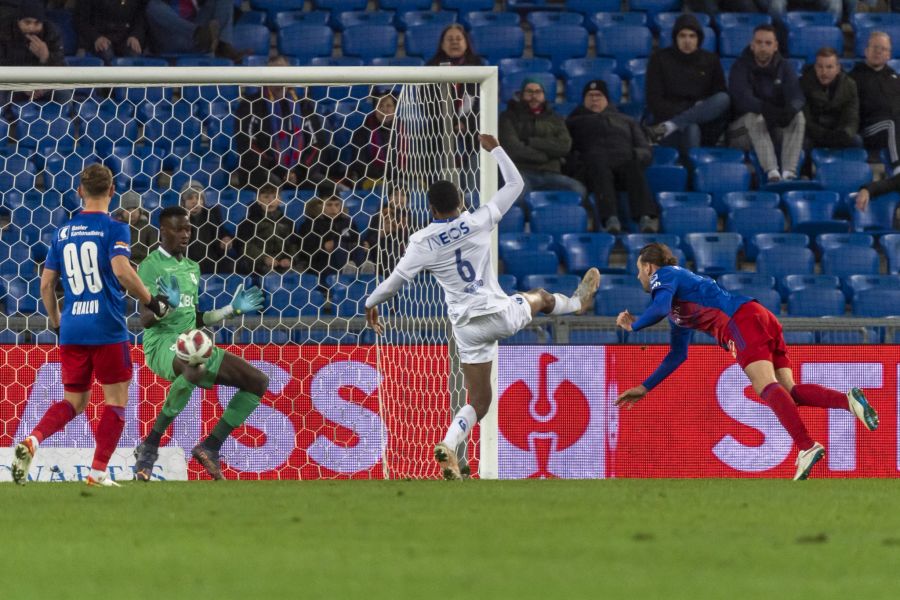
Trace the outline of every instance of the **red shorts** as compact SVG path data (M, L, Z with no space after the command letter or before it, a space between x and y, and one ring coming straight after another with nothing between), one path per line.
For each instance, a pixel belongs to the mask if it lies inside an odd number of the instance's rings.
M86 345L68 344L60 346L61 370L62 381L66 391L75 392L83 392L89 390L95 374L100 383L105 385L129 381L132 377L133 368L131 360L129 343L125 342L100 345Z
M787 347L784 340L782 327L777 318L760 303L753 301L742 305L728 323L726 337L728 347L739 365L743 368L756 361L767 360L773 363L775 369L791 368L791 363L787 353Z

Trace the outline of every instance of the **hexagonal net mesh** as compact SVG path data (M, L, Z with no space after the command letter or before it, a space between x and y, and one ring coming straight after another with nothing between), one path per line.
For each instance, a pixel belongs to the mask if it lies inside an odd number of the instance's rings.
M231 318L207 330L217 345L248 360L270 376L269 389L258 408L222 447L228 478L336 478L437 477L438 470L430 454L463 397L458 367L448 347L449 328L440 287L426 273L381 308L387 331L379 340L365 324L364 299L397 262L411 233L429 222L426 189L437 178L457 182L469 207L479 204L478 122L480 86L472 83L302 85L296 84L243 86L234 84L95 88L70 85L46 91L5 93L0 135L6 142L0 153L0 300L5 314L0 326L0 447L8 447L29 433L49 405L63 399L56 335L49 330L38 287L41 268L55 231L82 205L76 189L83 167L101 161L114 173L115 193L109 210L132 228L132 262L137 265L158 246L160 211L179 203L189 211L194 233L186 256L199 264L198 299L201 312L228 305L238 285L261 287L267 301L261 314ZM120 448L134 448L147 433L165 398L169 384L144 366L140 325L133 302L129 305L135 375ZM198 388L161 443L188 450L211 431L236 389L218 386L206 391ZM65 448L93 447L90 421L100 416L96 399L86 413L41 446ZM189 462L189 475L196 478L203 470Z

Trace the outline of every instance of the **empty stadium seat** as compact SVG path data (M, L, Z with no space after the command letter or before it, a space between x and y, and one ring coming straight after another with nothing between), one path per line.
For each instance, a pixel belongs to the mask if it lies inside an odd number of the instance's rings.
M838 161L867 162L868 158L868 152L863 148L814 148L811 152L811 158L817 169L823 164Z
M397 30L391 25L372 24L370 25L353 25L346 28L342 35L342 48L345 56L355 56L367 60L377 57L391 57L397 52Z
M688 175L687 170L683 167L675 165L652 165L645 170L645 175L652 194L656 195L661 192L668 191L682 192L686 190L687 186Z
M735 191L748 190L750 186L750 172L743 163L733 163L715 162L713 163L702 163L695 166L693 178L695 190L710 193L713 197L713 208L720 214L725 214L726 208L723 200L724 194Z
M772 313L778 316L782 311L782 299L780 294L776 290L761 286L747 286L734 293L751 297L755 299Z
M805 59L810 63L814 62L816 53L823 47L833 47L841 56L843 52L843 32L837 26L816 26L810 25L790 30L788 37L788 44L791 56Z
M506 58L499 61L499 68L502 78L511 74L519 72L536 73L548 73L552 71L553 67L553 63L548 59L539 57L525 58L518 57L516 58ZM555 89L555 80L553 86ZM551 90L544 90L548 92Z
M776 282L774 276L757 273L749 272L737 272L733 273L725 273L718 276L717 281L720 287L730 291L735 291L744 288L763 288L774 289Z
M840 290L821 288L805 288L791 293L788 299L788 315L798 317L817 317L844 316L846 302L843 294Z
M498 231L499 233L524 232L525 217L524 210L518 206L512 206L504 215L499 224Z
M679 12L662 12L655 15L653 19L653 23L658 30L671 29L677 20L683 13ZM709 15L705 13L695 13L692 14L700 23L702 27L709 27L711 24L711 20Z
M610 252L615 244L615 237L606 233L565 233L558 237L563 251L563 258L569 272L581 275L589 268L596 267L602 269L608 265Z
M667 12L677 10L681 8L682 0L629 0L629 9L633 11L641 11L646 12L651 19L658 13L663 12Z
M765 248L760 247L757 257L756 264L757 272L771 275L777 278L792 274L813 274L815 260L812 252L809 248L791 246L786 249L784 245L776 245ZM758 244L759 236L756 237Z
M308 11L287 9L289 10L277 10L273 12L269 12L269 26L274 25L275 29L279 31L295 24L317 25L324 26L328 24L331 15L329 11L321 10L316 10ZM303 2L299 2L301 10L303 7Z
M581 196L576 192L561 190L541 190L529 192L524 198L525 204L532 210L539 207L558 205L579 206L581 203Z
M649 56L652 49L652 35L648 28L641 26L612 26L597 29L596 42L596 51L598 56L608 56L616 58L622 65L629 59L641 56Z
M854 315L861 317L877 317L900 316L900 289L871 288L855 296L852 305Z
M778 193L766 191L739 191L724 193L722 202L729 213L739 209L748 208L778 208L780 204L780 197Z
M386 10L364 10L360 11L349 11L338 14L335 20L337 25L336 30L342 31L350 27L361 25L388 25L393 26L395 18L394 13Z
M695 147L688 150L688 159L692 166L708 163L743 163L746 159L744 151L736 148L722 147Z
M473 45L478 54L491 64L495 64L504 58L517 57L522 56L524 49L524 32L520 26L494 25L486 25L473 28L470 33Z
M562 74L564 61L571 58L581 58L586 56L588 48L588 32L580 25L569 25L561 24L536 27L533 32L533 52L535 56L549 58L553 63L556 74Z
M494 0L441 0L441 7L446 10L454 10L460 13L466 13L474 11L489 11L494 9Z
M738 57L748 45L752 38L755 25L749 25L741 24L723 28L720 30L719 41L719 52L724 57Z
M872 248L874 243L874 239L872 235L861 233L826 233L815 236L815 246L821 251L837 248L846 245L862 246Z
M556 254L551 251L548 250L544 251L526 251L512 252L504 260L504 272L514 276L519 281L526 276L533 273L555 273L559 265L559 260Z
M369 63L374 66L424 66L424 58L413 56L406 56L402 57L376 57L370 60Z
M270 48L270 31L265 25L259 24L242 24L233 26L232 35L232 43L235 47L251 51L253 55L268 55Z
M857 210L854 203L852 215L852 229L857 232L869 232L875 235L888 234L894 232L893 225L894 217L900 198L896 192L887 195L871 198L865 211Z
M856 191L865 184L872 180L872 170L866 162L838 160L824 163L817 169L816 178L826 190L834 191L842 195Z
M620 312L627 310L635 315L639 315L646 309L651 297L638 285L633 284L625 286L616 286L605 288L603 293L598 293L595 300L595 314L602 316L617 316Z
M712 199L709 194L701 192L659 192L656 197L659 206L664 209L679 206L711 206Z
M646 14L641 12L598 12L591 15L588 20L593 26L593 31L602 28L624 26L639 26L643 27L647 25L647 21Z
M742 246L742 239L739 233L688 233L685 238L695 262L695 271L700 274L713 276L736 270L738 253Z
M564 0L564 6L566 10L580 13L584 15L592 15L598 12L612 12L619 11L621 7L621 0Z
M744 254L748 260L755 260L758 250L755 241L755 236L760 233L780 233L785 231L785 216L778 208L742 208L731 211L727 220L726 230L740 234L745 241Z
M533 233L541 233L559 234L585 232L588 224L586 211L581 206L559 205L539 207L534 210L530 221Z
M580 282L580 277L568 274L563 275L553 274L549 275L537 274L532 274L525 277L521 280L519 286L522 291L526 291L539 288L542 288L551 293L558 293L568 296L573 295L575 290Z
M519 15L513 12L475 11L471 11L462 15L461 22L470 30L473 28L490 25L520 26L519 19Z
M576 12L556 11L533 11L526 14L526 19L533 29L544 27L552 27L564 25L570 25L583 26L584 22L584 15Z
M839 289L840 285L840 279L836 276L832 275L798 274L790 274L782 277L777 285L783 292L786 298L789 294L803 289L810 288Z
M755 236L754 242L760 250L780 245L800 247L808 247L810 243L810 239L806 234L794 233L762 233Z
M829 191L801 191L795 190L783 193L783 199L791 219L791 231L815 236L821 233L841 233L849 231L849 221L834 218L840 198L837 192Z
M333 36L332 30L328 27L323 25L312 25L300 23L289 25L278 32L278 49L279 53L306 61L317 56L330 56L332 52ZM431 47L434 50L436 44Z
M854 274L847 277L844 281L846 290L850 292L849 296L852 300L858 293L866 292L872 289L883 289L900 290L900 276L891 274L886 275L864 274Z
M678 149L671 147L655 145L652 148L652 164L665 166L668 165L677 165L679 160L679 154Z
M498 251L501 259L504 259L511 254L523 251L551 251L554 249L553 242L553 236L545 233L510 233L499 236L498 243Z
M517 283L516 279L513 275L507 274L501 274L497 276L498 282L501 288L507 295L511 295L517 292Z
M900 234L893 233L884 235L879 240L879 244L883 250L888 259L889 273L900 273Z
M877 251L870 247L846 245L826 249L823 253L822 266L824 274L835 275L842 278L855 274L879 274L879 259Z

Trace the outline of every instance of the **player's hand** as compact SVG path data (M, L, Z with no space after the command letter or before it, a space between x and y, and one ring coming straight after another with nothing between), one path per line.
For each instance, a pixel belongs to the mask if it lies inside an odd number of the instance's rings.
M870 192L866 189L860 189L856 196L855 203L857 209L861 211L866 211L870 200Z
M259 311L262 307L264 302L264 296L260 289L254 286L245 289L241 283L237 288L231 302L231 306L235 315L248 314Z
M486 134L480 134L479 137L482 148L489 152L495 148L499 147L500 145L496 137Z
M620 408L624 406L629 409L647 394L648 390L642 385L638 385L620 394L615 402L615 405Z
M378 335L383 335L384 331L383 327L379 321L379 312L377 306L375 306L366 309L366 318L369 325Z
M176 309L180 306L181 300L181 292L179 284L175 275L171 275L168 283L161 277L157 279L157 288L159 295L164 302L171 308Z
M627 331L632 331L632 324L638 319L627 310L624 311L619 313L616 320L616 324Z

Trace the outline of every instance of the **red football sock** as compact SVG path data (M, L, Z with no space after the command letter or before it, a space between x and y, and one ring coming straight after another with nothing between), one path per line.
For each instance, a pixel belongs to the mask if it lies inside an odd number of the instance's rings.
M117 445L124 428L124 407L105 405L95 436L96 446L91 469L105 471L111 456Z
M791 391L791 395L797 404L801 406L808 406L824 408L829 408L849 410L848 400L846 395L838 391L815 384L796 384Z
M814 444L800 416L798 408L785 388L776 382L768 384L760 396L774 411L779 421L784 427L800 450L810 449Z
M36 437L39 443L63 429L76 415L74 407L67 401L63 400L55 403L47 410L39 422L32 431L30 435Z

